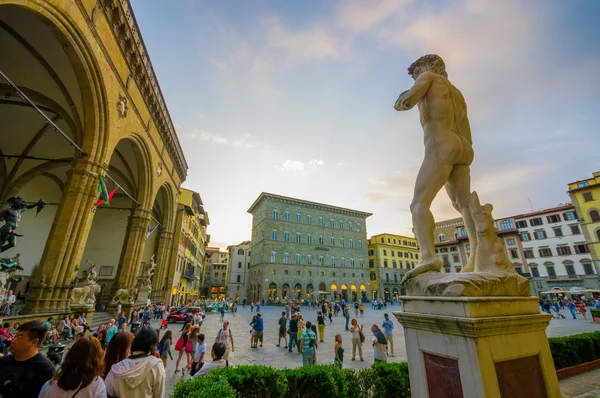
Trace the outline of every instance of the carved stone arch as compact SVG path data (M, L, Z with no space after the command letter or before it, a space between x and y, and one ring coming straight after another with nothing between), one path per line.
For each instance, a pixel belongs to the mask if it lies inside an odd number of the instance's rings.
M6 0L0 7L11 5L21 7L33 13L47 24L55 33L56 39L60 41L77 77L83 100L83 130L84 134L81 146L86 153L89 160L93 162L98 162L105 156L109 138L107 118L108 114L105 105L107 101L107 94L106 87L99 63L94 53L94 49L86 40L75 20L64 10L45 0Z

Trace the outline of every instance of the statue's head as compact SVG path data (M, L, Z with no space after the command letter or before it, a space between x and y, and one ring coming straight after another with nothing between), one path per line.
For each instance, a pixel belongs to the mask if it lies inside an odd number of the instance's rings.
M419 58L410 65L408 69L408 73L416 80L419 75L424 72L429 71L441 75L441 76L448 77L447 73L445 69L445 63L439 55L435 54L429 54Z
M19 196L15 197L12 197L7 200L7 204L8 202L11 206L13 208L19 209L23 208L27 206L27 202L24 200Z

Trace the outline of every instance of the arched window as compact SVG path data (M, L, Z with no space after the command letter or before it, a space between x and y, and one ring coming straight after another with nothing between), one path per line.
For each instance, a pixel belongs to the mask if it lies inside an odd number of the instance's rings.
M356 224L357 232L361 232L361 224L359 223Z
M307 257L307 264L312 265L312 254L308 254Z
M289 222L290 220L290 213L289 211L285 211L284 214L284 221L285 221Z
M344 229L344 221L342 221L340 220L338 224L339 224L339 229Z
M358 240L358 249L363 249L363 242L362 240Z
M289 253L285 252L284 253L283 260L284 264L289 264Z
M240 255L244 255L244 249L238 249L238 253L236 254Z
M278 232L275 228L273 231L272 229L272 240L278 240Z
M273 263L277 262L277 253L274 251L272 251L271 254L271 262Z
M334 219L330 219L330 226L331 228L335 228L335 223Z
M589 213L589 215L591 219L592 222L595 222L600 221L600 213L596 210L591 210Z
M297 223L301 223L301 215L300 213L296 213L296 221Z
M324 245L324 238L321 234L318 239L318 244L320 245Z
M354 248L354 243L353 239L349 239L349 248Z
M341 266L343 267L347 266L346 265L345 257L341 257L340 262Z
M439 243L440 242L444 242L446 239L445 235L442 233L441 232L438 236Z
M296 257L296 263L297 265L301 264L301 256L300 254L296 254L295 259Z
M344 238L340 238L339 243L340 243L340 247L342 247L343 249L344 245Z
M306 220L307 224L312 225L312 217L311 215L307 215Z
M330 246L335 246L335 239L334 237L330 237Z
M289 242L290 236L290 235L289 231L284 231L284 240L285 242Z
M359 265L362 269L364 265L364 259L359 259Z
M320 226L324 226L324 221L323 217L318 217L318 225Z
M274 209L272 212L272 219L274 220L278 220L279 216L279 213L277 209Z
M319 256L319 263L320 265L324 265L324 256L320 255L322 256Z
M297 232L296 235L296 243L301 243L301 233Z
M467 236L466 228L465 227L461 227L460 230L460 236L464 237ZM505 220L502 222L506 221L508 220ZM508 221L510 221L509 219Z
M355 260L356 259L352 258L350 260L350 267L354 268L355 266Z
M311 234L307 234L307 242L308 244L312 244L312 236Z
M331 256L331 265L334 266L336 265L336 260L335 256Z
M348 228L351 232L353 228L353 226L352 222L348 222Z

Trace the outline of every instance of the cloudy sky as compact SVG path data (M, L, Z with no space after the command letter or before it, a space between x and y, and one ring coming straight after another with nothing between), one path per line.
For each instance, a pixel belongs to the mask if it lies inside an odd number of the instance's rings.
M367 224L368 235L385 232L411 234L411 221L408 209L417 172L423 156L423 138L417 109L400 113L392 108L398 95L413 84L405 69L422 54L437 53L445 60L450 80L461 90L467 101L474 139L473 187L484 201L494 203L496 218L554 206L568 201L566 184L600 170L600 33L598 1L525 0L521 1L470 0L272 1L189 1L132 0L136 16L189 165L188 179L182 186L199 192L210 215L212 244L223 247L250 238L251 218L246 211L262 191L372 212ZM436 221L457 216L443 191L433 204Z

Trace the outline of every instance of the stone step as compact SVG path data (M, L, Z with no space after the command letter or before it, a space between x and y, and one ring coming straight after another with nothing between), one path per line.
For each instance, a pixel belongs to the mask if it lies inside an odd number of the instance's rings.
M107 323L110 319L114 318L114 314L107 312L95 312L90 327L92 331L94 331L102 324Z

